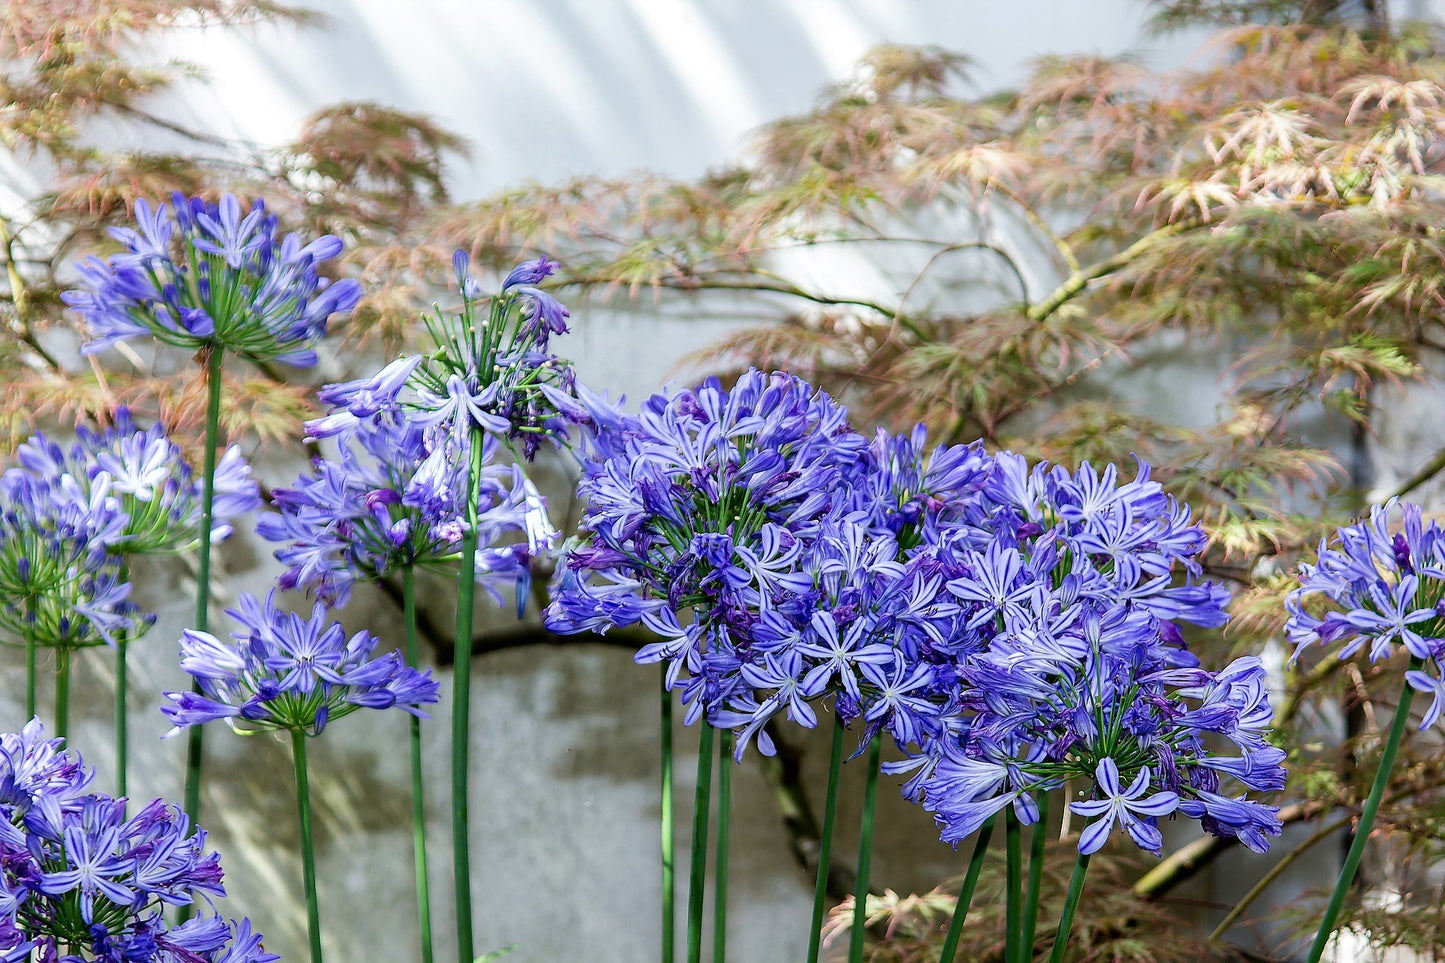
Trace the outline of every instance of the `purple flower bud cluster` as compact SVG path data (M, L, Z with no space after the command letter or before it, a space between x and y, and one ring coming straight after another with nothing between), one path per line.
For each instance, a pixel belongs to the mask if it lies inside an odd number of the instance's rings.
M242 202L229 193L215 203L177 193L171 203L153 207L142 199L135 202L136 227L111 230L125 250L106 261L93 256L80 266L81 286L64 294L64 300L84 318L93 336L83 349L90 353L132 337L147 336L187 350L213 346L259 361L278 360L301 368L316 364L315 343L323 337L331 315L352 310L360 299L361 287L355 280L332 281L318 274L318 266L342 252L342 241L330 234L305 244L295 233L280 237L278 221L258 198L243 214Z
M178 926L168 927L163 916L166 908L224 896L219 857L206 849L206 832L192 829L184 813L158 799L127 817L125 801L86 791L93 773L57 739L46 739L39 720L32 720L20 733L0 734L0 960L17 962L37 959L69 963L149 961L156 963L270 963L280 958L264 951L248 920L232 921L213 914L201 914Z
M978 445L943 447L927 455L923 430L896 437L880 432L871 445L847 427L845 410L795 377L752 371L730 393L712 380L693 390L650 399L636 417L598 414L581 490L588 508L547 613L548 626L564 633L640 623L661 637L637 652L638 662L664 662L693 722L701 716L770 752L765 723L780 713L806 728L817 724L816 704L829 700L843 721L861 719L863 742L886 730L910 758L887 768L912 774L904 791L936 813L945 840L958 841L1010 804L1025 822L1038 819L1034 794L1072 784L1094 787L1076 811L1095 819L1081 844L1096 850L1116 825L1147 850L1158 850L1157 818L1178 812L1261 850L1280 827L1274 808L1221 792L1221 774L1256 792L1283 788L1282 752L1266 742L1270 718L1265 669L1257 659L1239 659L1218 674L1205 670L1188 650L1178 623L1220 627L1228 595L1217 585L1198 581L1205 535L1141 465L1137 478L1121 481L1116 468L1033 466L1009 452L990 457ZM1218 755L1221 742L1232 743L1238 755Z
M1420 505L1394 501L1372 508L1368 519L1339 529L1334 538L1321 542L1316 563L1299 565L1300 586L1287 600L1286 636L1296 644L1295 658L1309 646L1336 647L1336 654L1344 660L1355 656L1368 642L1370 662L1391 658L1401 646L1419 666L1406 672L1406 681L1414 689L1433 697L1419 728L1433 727L1445 709L1445 530L1434 520L1425 521Z
M160 710L178 729L223 718L239 731L282 730L318 735L330 721L362 708L385 709L395 707L419 717L425 717L419 706L438 700L438 684L425 672L406 665L397 651L373 658L378 639L364 631L347 636L340 622L328 621L325 607L317 604L308 618L276 608L273 591L264 602L243 592L235 609L226 610L239 627L226 641L204 632L186 630L181 641L181 667L199 683L200 692L166 692L171 702Z
M117 636L148 624L129 600L131 584L121 579L119 548L125 537L128 517L113 492L110 476L102 471L91 477L60 473L41 474L17 467L0 476L0 625L17 639L39 646L76 647L103 643L115 645Z

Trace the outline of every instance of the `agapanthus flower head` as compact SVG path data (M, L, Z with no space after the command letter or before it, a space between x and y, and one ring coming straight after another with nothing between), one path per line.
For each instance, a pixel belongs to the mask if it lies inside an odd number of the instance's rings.
M141 429L125 406L116 409L107 428L99 430L83 425L77 427L77 441L67 448L39 433L20 446L18 457L23 468L43 477L70 475L85 489L101 477L126 520L122 537L113 543L113 551L121 555L162 554L187 550L198 541L201 517L202 481L160 423ZM238 446L228 447L216 466L211 541L219 541L232 534L234 521L257 510L261 503L258 487Z
M1445 707L1445 668L1445 531L1435 519L1426 519L1417 504L1394 501L1372 507L1368 519L1343 527L1319 546L1316 563L1299 565L1300 586L1287 598L1286 636L1296 644L1295 659L1310 646L1332 647L1340 658L1349 659L1367 646L1371 662L1391 658L1402 646L1413 660L1405 680L1416 690L1434 696L1420 728L1432 727Z
M143 199L136 202L135 215L140 230L121 228L111 232L125 249L108 260L92 257L79 266L80 286L63 294L66 303L82 315L93 335L83 350L92 352L128 338L146 336L189 350L214 347L258 361L278 360L298 367L316 364L315 344L322 338L332 314L350 311L359 301L362 289L354 279L331 281L319 273L318 266L342 252L341 240L327 234L306 244L297 234L281 235L278 220L258 198L247 210L236 196L226 193L217 202L176 194L171 203L153 207Z
M550 336L566 332L566 307L536 285L556 268L545 259L520 265L509 274L499 293L483 299L480 284L468 273L469 257L459 249L452 260L462 305L450 316L439 309L423 320L435 346L409 373L408 384L413 390L406 401L417 421L442 427L462 446L473 433L488 432L518 444L529 461L544 442L563 444L575 426L586 422L587 412L577 396L575 373L570 364L549 350Z
M238 627L227 641L196 630L186 630L181 641L181 665L199 684L200 692L166 692L172 703L161 708L177 729L220 719L241 731L286 730L316 736L332 721L361 708L384 709L395 707L421 718L421 705L437 701L438 687L429 674L406 665L397 651L373 657L379 640L363 630L348 637L340 623L328 620L328 611L318 603L308 618L276 608L273 590L263 602L250 594L241 594L236 608L227 611Z
M233 922L205 912L179 927L169 928L163 916L167 908L201 901L209 908L224 892L218 855L206 849L205 831L192 829L184 812L157 799L128 816L124 800L86 792L91 775L78 756L64 748L62 739L47 739L37 719L19 733L0 734L0 953L4 959L29 960L33 951L39 959L107 963L269 963L279 958L265 952L248 921Z
M1207 831L1236 836L1258 848L1280 829L1272 808L1253 803L1248 821L1217 818L1220 778L1229 777L1251 791L1274 791L1284 786L1283 754L1266 741L1271 718L1266 671L1258 659L1241 659L1217 673L1204 670L1185 644L1177 620L1209 627L1222 625L1227 592L1197 580L1205 535L1141 465L1135 480L1123 481L1116 468L1030 466L1013 454L999 453L968 524L956 527L922 553L917 564L941 582L956 604L951 627L937 624L918 657L952 680L938 718L907 761L885 767L912 775L904 791L935 813L946 841L957 843L1010 805L1025 822L1038 818L1034 795L1066 784L1092 786L1092 799L1074 803L1075 812L1092 818L1079 845L1085 853L1097 850L1115 828L1149 851L1158 850L1157 820L1176 811L1199 818ZM1218 751L1227 739L1239 755Z
M338 458L314 460L311 471L299 477L293 487L274 491L275 511L258 520L257 533L282 545L275 554L288 567L278 583L284 588L301 588L330 604L344 604L355 581L381 579L404 567L441 567L453 564L467 526L467 460L460 458L449 434L411 420L407 409L379 395L372 395L371 415L347 418L343 429L331 434L338 448ZM518 465L498 463L500 443L491 434L480 437L482 469L477 489L478 580L495 595L502 585L523 586L535 557L550 551L556 534L547 517L545 501ZM525 603L526 589L520 588L518 602Z
M101 471L82 484L71 473L40 475L24 469L11 469L0 477L0 624L18 641L69 648L104 643L115 645L120 633L132 633L149 623L129 600L130 584L121 578L118 548L124 541L127 518L112 490L109 475Z

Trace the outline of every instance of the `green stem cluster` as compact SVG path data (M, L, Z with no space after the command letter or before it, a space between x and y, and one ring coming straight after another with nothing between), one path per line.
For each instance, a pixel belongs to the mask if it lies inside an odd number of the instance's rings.
M811 921L807 963L817 963L820 950L822 924L827 896L827 883L830 870L832 844L837 811L837 800L843 754L844 726L842 718L835 713L825 802L824 817L820 833L820 846Z
M715 876L713 950L712 963L725 963L726 953L727 882L730 835L731 782L734 765L732 757L734 742L733 732L723 729L718 744L719 777Z
M702 956L703 908L706 874L706 863L714 738L715 729L704 720L701 727L691 845L688 910L687 963L700 963Z
M862 818L860 829L859 851L852 923L850 934L849 963L862 963L867 923L867 907L876 806L877 787L881 757L882 738L876 734L870 741L868 757Z
M996 816L990 816L978 832L973 852L957 898L955 907L940 955L938 963L953 963L966 919L987 852L988 846L996 820Z

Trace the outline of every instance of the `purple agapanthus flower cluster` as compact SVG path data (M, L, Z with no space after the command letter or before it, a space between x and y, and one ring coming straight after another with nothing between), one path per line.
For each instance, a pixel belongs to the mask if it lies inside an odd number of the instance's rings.
M901 743L917 742L938 714L936 691L953 680L921 656L941 643L937 636L939 584L910 560L917 552L963 522L991 467L979 446L955 446L926 453L923 430L897 438L881 433L871 445L848 427L846 409L794 376L749 371L729 392L714 380L670 397L654 396L636 417L599 414L581 489L589 508L582 524L587 542L571 551L547 618L554 631L598 630L641 622L663 638L637 652L638 662L667 662L669 683L681 689L689 723L705 715L711 724L739 730L738 753L755 739L762 752L773 751L763 726L778 713L807 728L817 724L814 704L831 696L844 719L864 718L864 741L885 727Z
M456 559L467 524L467 461L451 457L448 434L416 419L400 403L379 401L364 418L351 385L323 388L322 398L350 398L352 406L310 424L313 429L334 439L339 452L335 459L317 459L292 487L272 492L277 512L260 517L257 533L282 545L275 554L288 568L277 583L283 588L303 588L328 604L344 605L355 581L381 579L404 567L448 566ZM498 464L499 441L489 434L481 437L483 467L477 487L477 572L479 581L494 592L501 585L515 585L519 609L527 597L532 559L551 548L554 535L543 498L518 464ZM401 382L420 359L413 358L393 363L373 383ZM341 427L333 432L325 423L339 419Z
M167 908L203 900L208 907L224 893L219 856L206 850L206 833L192 830L184 813L158 799L129 816L124 801L87 791L93 773L57 739L46 739L39 720L33 720L19 733L0 734L0 961L48 960L58 963L269 963L280 958L265 952L247 920L233 921L208 913L171 928L163 916Z
M199 683L200 692L166 692L171 702L161 710L178 729L223 718L238 731L281 730L318 735L329 722L362 708L380 709L397 708L423 718L421 706L438 700L438 686L429 674L406 665L397 651L373 658L378 639L363 630L348 637L340 622L328 621L326 608L316 604L309 618L276 608L273 591L264 602L243 592L235 609L226 610L239 627L226 641L204 632L186 630L181 641L181 667Z
M119 634L132 632L146 622L129 599L131 584L122 578L118 546L124 542L127 517L105 471L81 482L72 473L41 474L17 467L0 476L0 624L19 640L32 645L74 647L104 643L115 645Z
M1335 647L1339 658L1350 659L1368 644L1371 663L1392 657L1402 647L1413 661L1405 679L1412 688L1433 697L1419 728L1433 727L1445 709L1445 574L1445 532L1436 520L1425 520L1418 504L1394 502L1372 508L1369 519L1339 529L1335 537L1320 544L1316 563L1299 565L1300 585L1288 598L1287 637L1297 645L1295 657L1310 646ZM1318 614L1312 610L1312 598L1326 603Z
M890 768L914 773L905 790L937 815L946 841L958 842L1010 805L1025 824L1038 819L1035 795L1067 785L1092 787L1091 799L1071 804L1075 812L1094 819L1080 839L1080 850L1093 853L1117 827L1147 851L1159 851L1158 818L1178 812L1199 820L1205 829L1262 851L1281 828L1275 808L1222 792L1221 776L1248 790L1270 792L1284 787L1283 752L1268 742L1271 713L1265 669L1257 658L1238 659L1218 673L1205 670L1186 646L1177 622L1216 628L1224 623L1227 595L1218 585L1196 582L1205 535L1141 465L1137 478L1123 482L1114 468L1029 466L1019 456L1003 453L985 489L987 524L958 530L929 552L924 564L941 580L956 609L948 643L957 679L934 738L923 740L913 759ZM1217 750L1226 741L1237 755Z
M162 554L188 550L200 537L202 481L192 470L183 453L159 423L142 430L135 422L127 407L117 408L109 426L101 431L80 425L75 443L66 448L39 433L21 446L17 455L23 467L41 477L71 476L85 489L102 476L126 518L123 536L114 543L114 551L123 554ZM254 512L261 504L258 487L238 445L227 448L216 466L211 542L223 540L233 532L233 521Z
M136 227L111 229L125 250L106 261L92 256L80 267L81 287L64 293L65 302L82 315L93 335L83 350L91 352L133 337L149 335L162 342L191 350L212 346L258 361L276 360L302 367L317 363L313 346L324 335L331 315L354 308L362 291L356 280L331 281L318 273L319 265L341 253L342 241L330 234L305 244L297 234L280 235L278 221L258 198L247 210L235 195L224 194L217 203L177 193L171 203L153 207L143 199L135 202Z

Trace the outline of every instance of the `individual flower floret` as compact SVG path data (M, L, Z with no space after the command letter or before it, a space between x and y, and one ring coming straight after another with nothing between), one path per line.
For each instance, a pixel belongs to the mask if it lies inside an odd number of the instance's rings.
M181 666L198 681L201 692L166 692L173 704L162 706L162 712L179 728L224 718L236 730L284 730L310 735L319 734L330 721L362 708L385 709L395 707L423 718L420 706L438 700L438 686L429 673L405 665L399 653L390 652L373 659L378 640L364 630L348 637L339 622L327 622L327 610L318 603L308 618L275 608L273 591L263 603L251 594L241 594L237 608L227 611L240 628L226 641L204 632L186 630L181 641Z
M1089 801L1070 803L1070 810L1089 818L1099 817L1082 832L1078 847L1080 853L1091 854L1102 848L1117 821L1140 848L1158 855L1162 845L1162 836L1154 821L1174 811L1179 805L1179 794L1168 790L1145 796L1150 786L1151 773L1147 766L1140 769L1127 790L1121 788L1118 768L1114 760L1106 756L1095 769L1096 794L1101 798Z
M86 792L91 775L77 755L65 750L61 739L46 739L37 719L19 733L0 734L0 959L20 961L34 959L105 963L144 961L151 963L270 963L280 958L265 952L247 920L236 922L206 913L172 929L165 923L165 909L202 901L208 906L224 894L219 857L206 849L206 833L192 829L185 814L157 799L128 817L124 800Z
M320 275L317 266L341 253L342 242L329 234L305 244L296 234L280 236L278 221L258 198L243 215L241 200L228 193L214 203L177 193L171 203L152 208L145 200L137 200L134 212L141 230L114 229L112 234L126 249L107 261L92 257L80 267L81 287L64 293L64 300L84 318L93 336L83 349L89 353L134 336L151 336L164 343L192 350L214 347L258 361L277 360L304 368L317 362L313 346L325 333L330 315L351 310L360 301L361 287L355 280L332 281Z

